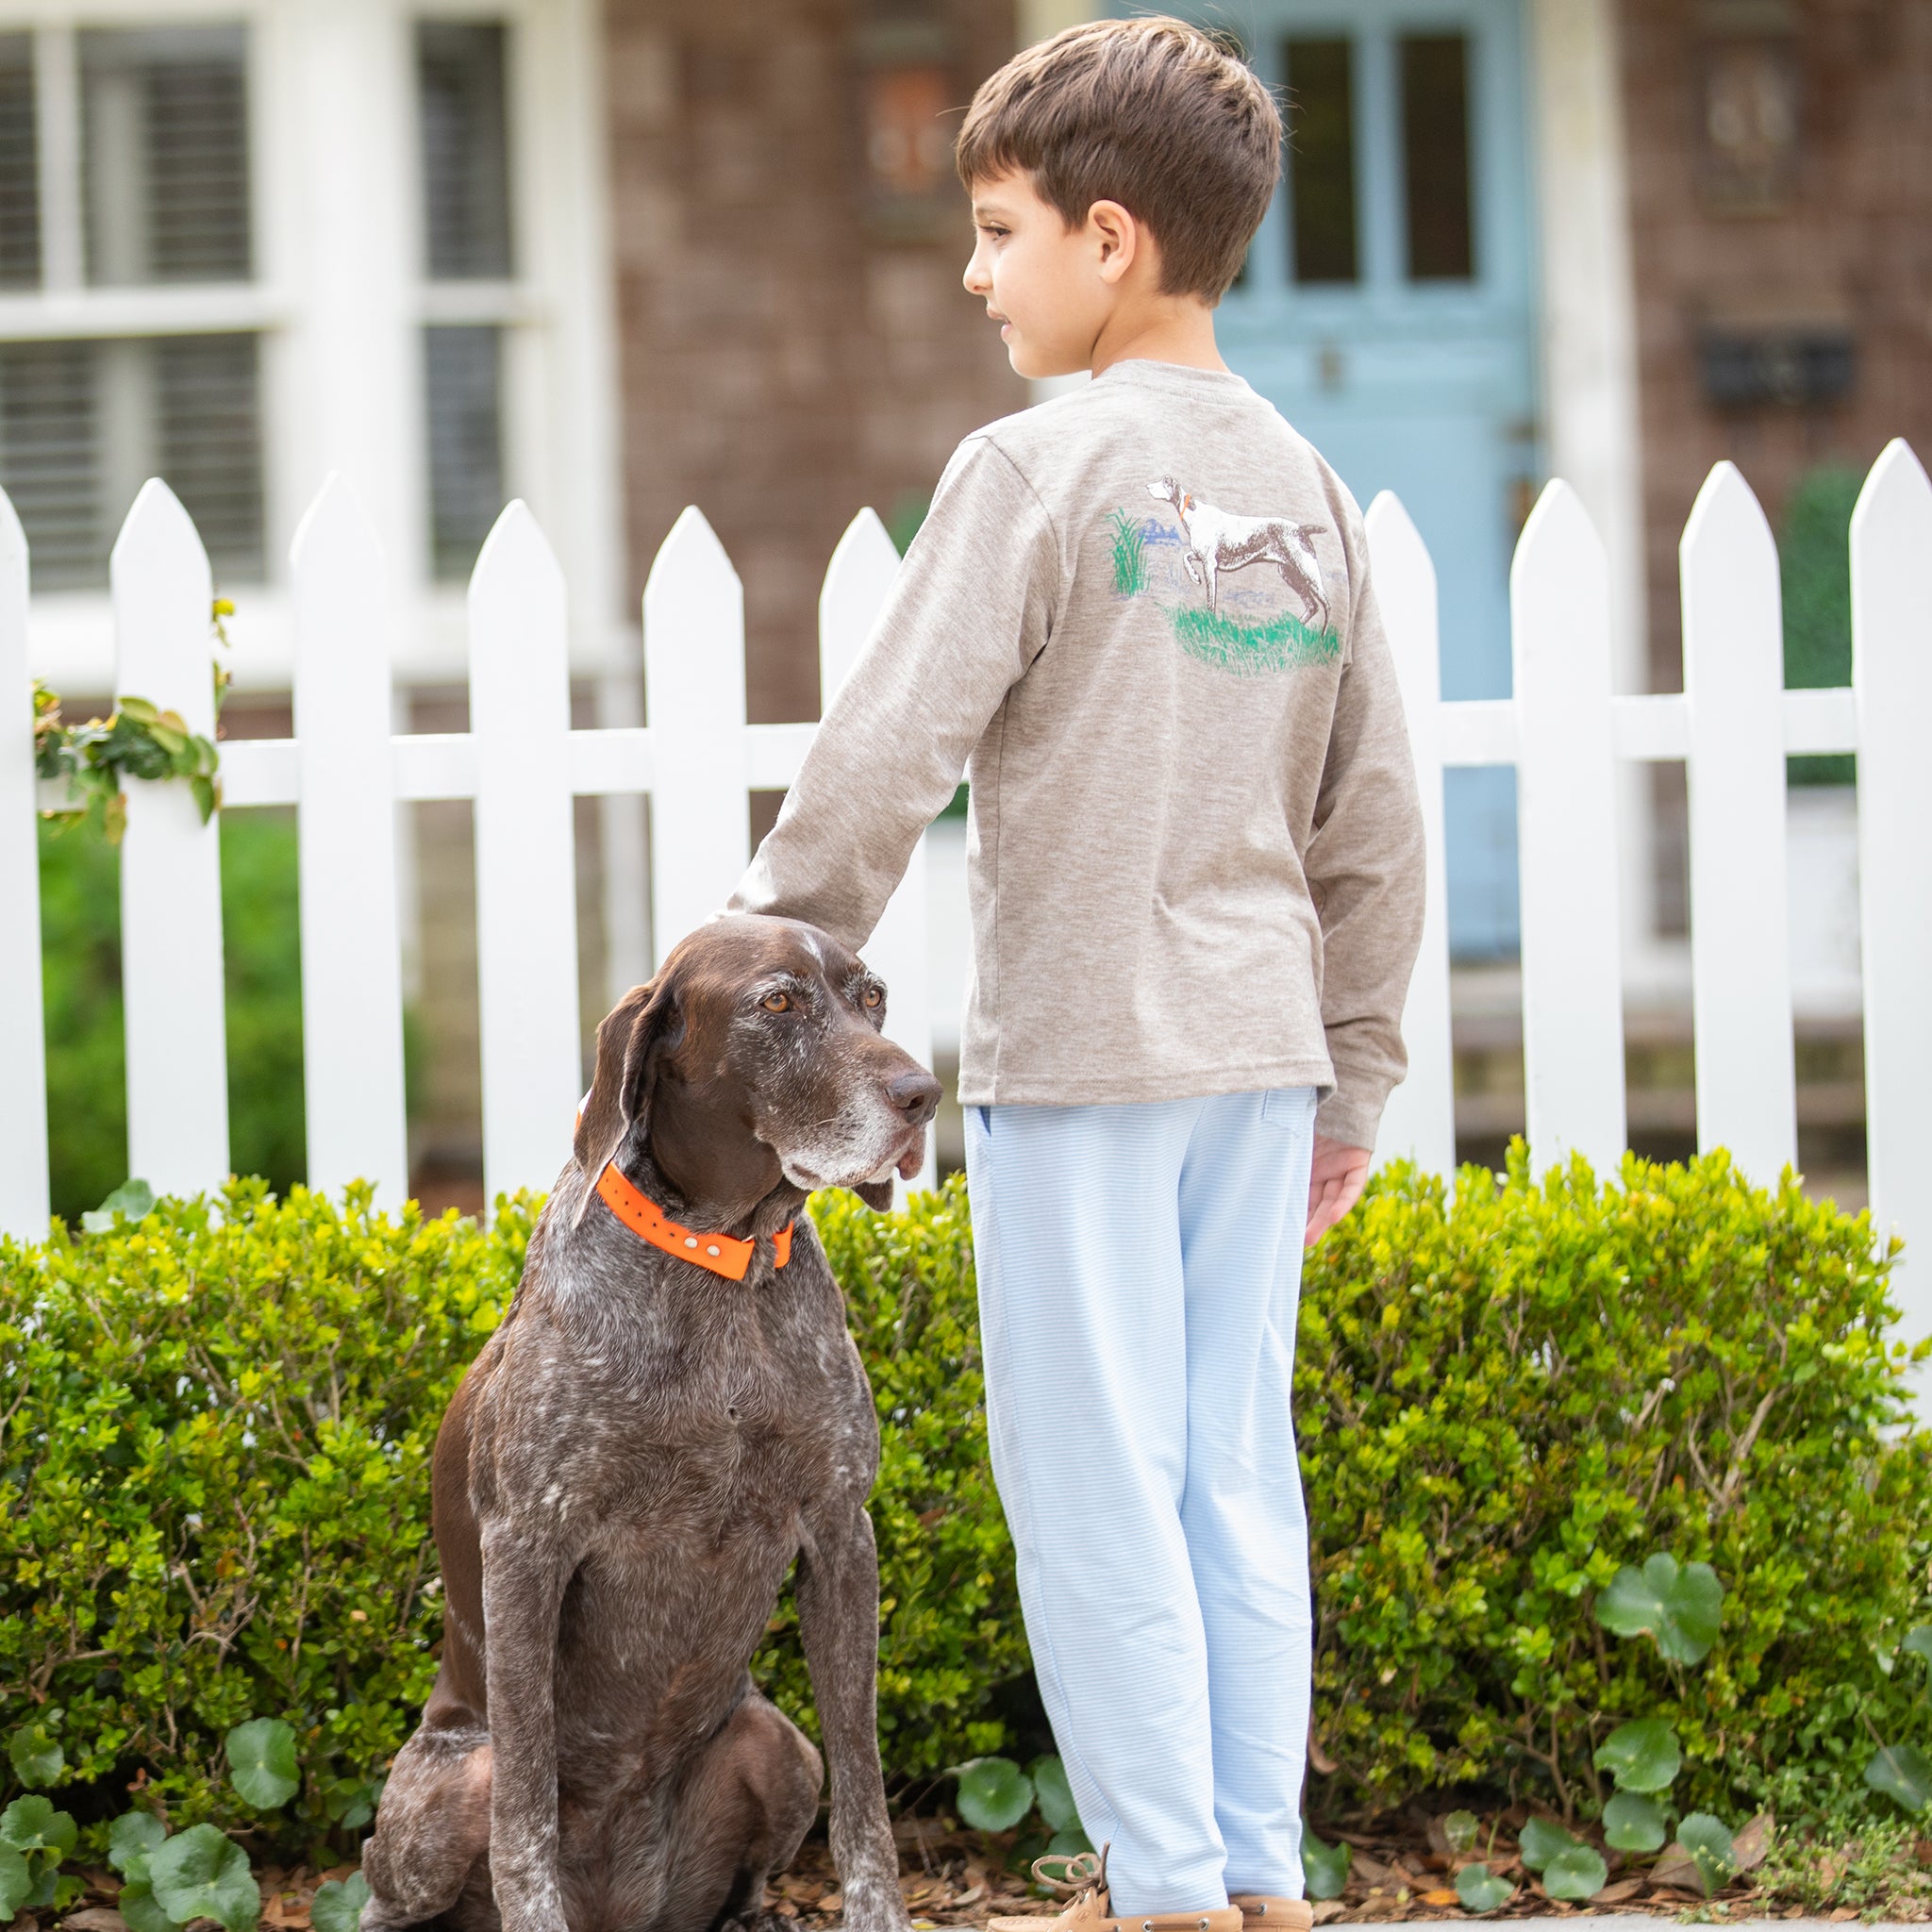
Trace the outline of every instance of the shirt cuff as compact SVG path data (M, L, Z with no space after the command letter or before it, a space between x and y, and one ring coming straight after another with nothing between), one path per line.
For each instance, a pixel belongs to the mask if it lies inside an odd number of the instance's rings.
M1392 1084L1338 1065L1336 1069L1338 1084L1319 1101L1315 1120L1315 1132L1329 1140L1349 1146L1373 1150L1378 1126Z

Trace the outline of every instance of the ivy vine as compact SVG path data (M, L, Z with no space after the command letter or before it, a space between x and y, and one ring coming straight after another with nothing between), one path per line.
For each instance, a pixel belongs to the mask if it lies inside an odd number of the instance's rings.
M160 709L150 701L134 695L123 696L111 715L73 724L63 721L60 696L38 678L33 683L35 758L39 777L65 784L68 804L44 809L41 815L61 828L90 823L118 845L126 825L125 780L179 778L188 782L205 824L222 802L218 746L211 739L192 731L177 711ZM211 626L218 644L228 645L225 620L234 613L231 601L218 597L212 605ZM213 667L217 717L231 676L217 659Z

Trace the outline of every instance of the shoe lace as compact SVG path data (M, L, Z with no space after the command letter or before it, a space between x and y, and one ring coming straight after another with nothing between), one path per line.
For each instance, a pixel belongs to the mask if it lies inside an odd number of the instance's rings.
M1049 1854L1034 1860L1031 1869L1035 1881L1060 1899L1071 1899L1090 1890L1104 1891L1110 1841L1097 1853L1090 1851L1078 1854Z

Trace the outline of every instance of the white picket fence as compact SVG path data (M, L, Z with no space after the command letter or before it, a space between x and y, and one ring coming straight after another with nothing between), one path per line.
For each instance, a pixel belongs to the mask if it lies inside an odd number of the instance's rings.
M1613 698L1606 553L1574 492L1553 482L1524 530L1512 574L1515 696L1505 701L1441 701L1434 567L1401 503L1383 494L1367 518L1379 598L1394 643L1427 816L1429 887L1424 948L1405 1017L1411 1073L1390 1107L1378 1150L1453 1171L1454 1125L1441 773L1448 766L1517 766L1527 1132L1538 1168L1576 1150L1606 1171L1625 1146L1615 782L1617 760L1685 759L1690 767L1691 907L1698 1136L1768 1181L1797 1156L1786 894L1784 758L1790 753L1857 753L1869 1172L1878 1224L1932 1242L1932 486L1908 447L1894 441L1869 477L1851 528L1856 674L1849 690L1783 691L1777 559L1767 522L1739 472L1721 464L1700 496L1684 536L1685 693ZM365 1175L392 1202L407 1191L393 802L474 800L486 1191L547 1184L565 1158L580 1080L572 798L649 792L653 926L658 956L720 905L747 862L747 791L790 784L816 727L746 724L740 579L698 509L685 511L656 558L642 600L648 728L570 728L564 583L549 544L523 504L507 508L480 556L469 590L471 732L392 737L384 565L370 522L347 485L331 478L303 522L291 553L297 637L293 739L225 744L225 808L298 806L308 1146L310 1183L328 1190ZM166 1193L217 1187L228 1167L217 822L203 827L184 786L133 784L122 865L130 1171ZM45 1228L48 1191L31 740L24 703L0 741L0 1226L28 1237ZM177 499L157 479L133 506L111 557L120 685L211 730L206 554ZM831 558L820 602L822 686L829 698L864 640L898 561L871 510L856 517ZM933 1037L922 855L867 951L891 989L892 1034L924 1057ZM26 691L27 555L17 519L0 496L0 691ZM1932 1330L1932 1265L1901 1276L1908 1334Z

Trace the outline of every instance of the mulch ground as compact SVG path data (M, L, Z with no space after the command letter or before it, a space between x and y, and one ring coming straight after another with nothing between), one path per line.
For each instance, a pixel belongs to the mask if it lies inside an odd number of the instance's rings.
M1325 1838L1352 1847L1351 1877L1343 1896L1315 1907L1317 1925L1468 1919L1453 1888L1455 1871L1471 1861L1452 1855L1437 1818L1401 1813L1375 1820L1372 1828L1324 1827ZM1714 1920L1812 1916L1816 1908L1783 1902L1763 1890L1754 1874L1769 1834L1740 1833L1740 1847L1751 1867L1708 1901L1696 1891L1656 1883L1614 1851L1604 1850L1610 1885L1587 1907L1551 1900L1518 1857L1515 1837L1530 1814L1521 1807L1486 1821L1477 1849L1492 1872L1517 1885L1516 1893L1488 1919L1630 1914L1674 1915L1698 1907ZM1037 1895L1023 1874L1009 1870L1014 1839L958 1830L944 1820L904 1818L894 1826L901 1856L901 1890L915 1927L981 1926L990 1915L1053 1915L1058 1906ZM815 1833L791 1868L767 1889L766 1910L808 1932L828 1932L840 1923L842 1902L826 1842ZM310 1932L310 1902L324 1880L347 1878L355 1868L346 1864L324 1871L269 1865L259 1869L266 1932ZM108 1871L89 1871L89 1893L64 1915L21 1913L7 1932L127 1932L115 1904L120 1881ZM1932 1897L1922 1907L1912 1900L1887 1916L1932 1921ZM1842 1906L1815 1915L1848 1923L1862 1914ZM1932 1838L1918 1844L1921 1864L1932 1868Z

